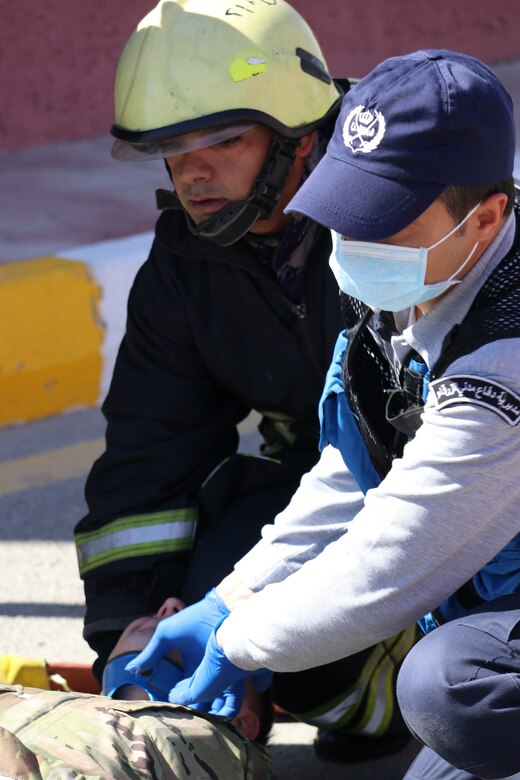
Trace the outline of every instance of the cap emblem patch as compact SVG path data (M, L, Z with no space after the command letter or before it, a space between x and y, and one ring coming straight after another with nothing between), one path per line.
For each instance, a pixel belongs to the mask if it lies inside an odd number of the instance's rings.
M386 123L382 114L376 110L372 112L368 110L364 110L365 106L359 105L350 112L345 121L343 128L343 137L345 145L352 150L354 154L358 152L369 153L378 147L385 133Z

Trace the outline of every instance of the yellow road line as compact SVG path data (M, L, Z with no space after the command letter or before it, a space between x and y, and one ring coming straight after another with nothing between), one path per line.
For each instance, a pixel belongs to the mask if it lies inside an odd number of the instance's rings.
M104 451L104 437L93 440L60 448L24 458L0 463L0 497L5 496L33 488L47 486L68 479L86 475L94 461Z

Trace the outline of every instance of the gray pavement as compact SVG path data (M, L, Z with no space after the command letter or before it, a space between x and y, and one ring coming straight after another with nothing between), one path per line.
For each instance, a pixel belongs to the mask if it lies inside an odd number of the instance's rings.
M90 139L67 142L0 155L0 182L4 193L0 215L0 262L8 262L39 257L71 247L142 233L153 229L157 215L154 198L154 189L168 186L168 178L162 162L123 164L110 157L111 141L109 135Z

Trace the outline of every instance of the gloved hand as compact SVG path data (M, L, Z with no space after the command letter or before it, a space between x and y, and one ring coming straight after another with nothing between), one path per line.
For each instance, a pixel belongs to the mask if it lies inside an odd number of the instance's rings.
M182 680L169 691L169 702L193 706L198 709L207 709L205 703L210 703L209 713L228 718L234 717L240 710L245 687L245 680L249 677L253 677L253 683L258 691L263 692L268 688L272 678L272 672L266 669L260 669L253 672L241 669L228 660L223 651L219 646L216 639L217 630L225 617L214 628L209 638L204 656L200 665L195 671L191 678Z
M208 640L215 625L221 621L231 613L213 587L202 600L171 616L162 620L158 625L152 637L144 649L125 668L129 671L137 671L141 674L152 670L161 658L169 651L175 648L181 652L186 676L191 676L202 660Z

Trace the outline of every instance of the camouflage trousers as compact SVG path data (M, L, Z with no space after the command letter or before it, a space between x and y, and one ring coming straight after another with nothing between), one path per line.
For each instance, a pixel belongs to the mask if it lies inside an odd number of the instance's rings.
M144 701L116 701L96 695L47 691L0 684L0 778L13 778L17 780L71 780L79 778L87 780L174 780L181 778L192 780L268 780L272 777L269 758L264 749L248 740L234 727L216 718L204 715L182 706Z

